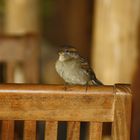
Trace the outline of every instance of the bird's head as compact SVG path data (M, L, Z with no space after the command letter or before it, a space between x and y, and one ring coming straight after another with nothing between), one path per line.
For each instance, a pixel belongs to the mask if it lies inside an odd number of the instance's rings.
M59 54L59 60L62 61L66 61L72 59L77 59L79 56L78 51L76 50L77 49L71 46L65 45L60 49Z

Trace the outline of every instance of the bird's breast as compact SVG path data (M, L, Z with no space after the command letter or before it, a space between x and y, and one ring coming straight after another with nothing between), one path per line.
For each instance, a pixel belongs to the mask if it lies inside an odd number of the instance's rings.
M88 75L86 74L84 70L81 69L80 64L76 61L71 61L63 62L57 61L56 65L56 69L60 76L68 83L74 84L78 84L85 85L89 79Z

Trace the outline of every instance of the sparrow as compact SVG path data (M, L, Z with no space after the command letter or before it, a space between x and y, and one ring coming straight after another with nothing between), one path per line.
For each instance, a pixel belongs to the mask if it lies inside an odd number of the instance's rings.
M75 47L69 46L64 46L59 52L59 57L57 61L56 62L55 67L57 72L60 76L67 84L78 85L94 85L98 86L103 84L97 79L95 74L93 70L91 68L87 60L80 56L78 52Z

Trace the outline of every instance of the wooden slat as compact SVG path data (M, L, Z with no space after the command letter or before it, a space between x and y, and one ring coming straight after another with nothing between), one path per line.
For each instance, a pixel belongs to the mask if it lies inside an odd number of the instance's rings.
M8 121L4 120L6 121L2 121L2 127L1 140L14 140L14 121Z
M89 140L101 140L102 138L102 124L104 123L96 122L90 122L89 125Z
M67 140L80 140L80 122L68 122L67 133Z
M2 38L4 39L0 39L0 61L2 61L3 63L3 61L7 62L12 61L23 61L25 58L24 53L25 47L28 47L24 45L24 38L20 39L21 38L14 38L16 39L12 38L7 39L9 38ZM12 50L12 55L10 55L10 54Z
M30 41L28 41L26 46L31 46L29 47L28 48L28 52L27 50L25 54L26 58L24 60L24 70L26 74L25 76L25 80L29 83L38 83L39 79L39 51L38 40L35 41L34 39L30 39ZM33 55L32 56L32 57L29 56ZM32 67L29 66L32 65Z
M2 140L7 140L12 139L10 140L14 139L14 121L10 121L6 120L4 121L2 121ZM14 68L15 64L13 63L7 63L7 65L6 69L7 67L6 72L6 82L13 82L14 74Z
M116 95L115 99L116 97L115 101L116 99L115 106L115 116L112 128L112 140L130 140L130 136L131 120L131 112L132 98L131 91L130 87L122 85L117 85L115 89L116 93Z
M0 88L0 109L1 107L0 114L0 119L12 119L10 118L17 120L50 120L71 121L75 120L76 121L105 121L103 122L113 121L114 117L114 96L112 88L111 88L109 92L108 91L100 92L99 88L95 89L97 88L92 87L88 92L88 89L85 95L85 87L81 86L76 87L78 89L65 91L61 89L63 87L61 86L39 86L35 85L29 86L24 85L20 86L21 85L17 85L9 88L13 89L12 90L8 90L8 86L7 85L7 89L4 89ZM32 118L31 116L32 113Z
M50 122L46 122L45 129L45 140L57 140L57 134L58 136L57 132L58 126L58 122L54 121Z
M39 46L38 47L39 42L36 42L39 40L39 36L36 34L25 34L23 35L16 35L18 36L12 35L0 35L0 62L5 62L16 61L17 63L19 62L23 62L25 61L27 57L28 57L32 58L30 56L32 55L30 51L30 48L33 46L30 46L29 42L33 42L35 44L33 44L34 46L33 51L36 51L36 47L37 45L39 51ZM35 59L37 59L38 62L39 56L38 58L38 55ZM38 51L35 53L39 53L40 52ZM12 50L12 55L11 53ZM33 60L35 61L37 61L35 60Z
M15 67L15 63L13 62L9 62L8 64L7 62L6 69L6 73L7 71L6 76L6 82L9 83L13 83L14 81L14 75Z
M25 121L24 124L24 140L36 140L36 121Z

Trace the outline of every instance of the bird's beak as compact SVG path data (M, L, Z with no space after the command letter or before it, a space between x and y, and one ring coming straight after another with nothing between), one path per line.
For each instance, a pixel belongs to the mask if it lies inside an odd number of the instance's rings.
M64 52L60 51L57 53L60 55L64 55Z
M60 55L63 53L59 52L57 53Z

